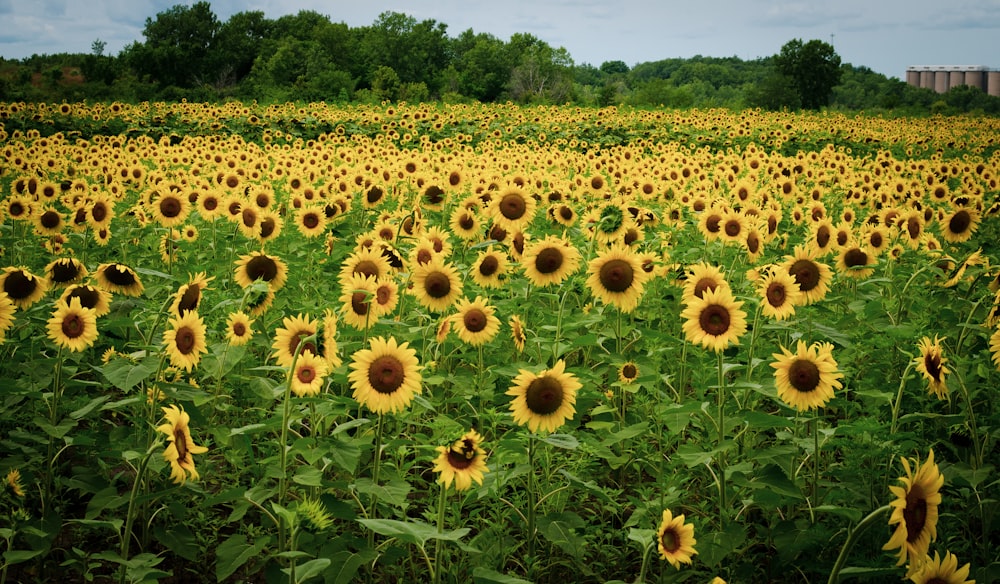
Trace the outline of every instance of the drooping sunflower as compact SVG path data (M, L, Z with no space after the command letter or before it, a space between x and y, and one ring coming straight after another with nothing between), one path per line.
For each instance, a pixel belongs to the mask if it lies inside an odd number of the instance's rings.
M980 212L974 208L968 207L958 207L943 217L940 222L941 235L947 241L951 243L960 243L968 240L977 229L980 219Z
M675 517L668 508L663 511L661 522L657 531L657 541L660 558L668 561L676 569L680 569L680 563L692 564L692 556L698 553L695 548L697 541L694 536L694 525L685 523L685 516L681 514Z
M563 238L550 235L540 241L531 243L525 247L521 260L525 275L535 286L542 287L560 284L568 277L578 269L581 257L580 252L568 241Z
M171 466L171 479L177 484L182 484L187 480L199 480L199 474L196 469L193 455L206 453L208 449L204 446L199 446L194 443L189 427L190 417L184 410L174 405L167 407L162 407L166 422L157 427L158 431L166 435L168 444L163 453L164 458Z
M462 294L463 284L456 268L441 257L436 257L425 264L419 264L414 267L412 275L413 286L411 291L419 303L427 309L439 312L444 312L452 306Z
M258 279L267 282L271 291L279 291L284 285L287 278L287 266L280 258L271 256L262 251L243 255L235 262L234 278L238 285L245 289Z
M890 502L892 510L888 525L896 527L888 542L883 546L883 550L897 550L897 567L909 562L917 563L927 555L930 543L937 538L938 506L942 499L940 490L944 483L944 478L934 460L934 453L931 449L927 459L921 464L918 458L913 460L913 467L907 458L901 457L906 476L900 477L901 486L890 486L889 489L896 499Z
M239 346L247 344L251 339L254 333L252 326L254 321L244 311L238 311L230 314L227 319L226 332L226 338L228 343L233 346Z
M851 278L858 279L866 278L874 274L875 256L866 246L854 244L841 248L837 258L836 266L839 273Z
M767 272L760 281L758 289L762 299L761 306L762 314L776 320L784 320L794 315L796 305L801 304L799 287L792 276L782 269L772 269Z
M0 345L4 342L6 333L14 323L15 315L17 309L15 305L9 298L6 293L0 292Z
M79 299L73 297L68 305L59 302L47 324L48 336L56 345L74 352L79 352L92 345L98 337L97 324L97 318L93 310L83 307Z
M481 445L483 440L481 435L473 429L468 432L449 446L440 446L435 449L440 454L434 461L434 472L440 473L437 482L447 489L454 482L456 492L460 492L471 488L473 481L482 486L484 473L489 472L486 462L486 454Z
M353 355L348 378L352 386L354 399L376 414L401 411L409 406L415 395L422 392L420 368L415 349L410 348L406 342L399 344L392 336L387 340L381 336L370 340L370 348L358 350Z
M486 250L479 253L476 259L473 263L470 272L472 278L475 283L484 288L498 288L503 285L503 280L509 268L509 261L506 253L495 250Z
M737 344L747 328L746 314L741 308L743 301L736 301L729 289L720 287L713 290L706 289L701 298L693 297L685 306L680 315L684 322L682 326L687 339L691 342L719 352L725 349L730 343Z
M799 339L795 353L788 351L785 347L781 347L782 353L772 355L776 360L770 364L775 369L774 376L778 397L791 407L801 411L809 410L824 406L834 395L834 389L841 389L843 375L836 370L838 366L832 355L833 346L828 343L814 343L808 346Z
M320 394L328 371L328 364L325 359L314 354L311 350L303 349L295 361L290 380L290 391L299 397L315 396Z
M460 339L467 344L474 346L482 345L493 339L499 331L500 321L495 315L495 308L491 306L481 297L477 297L473 301L463 298L457 303L456 312L452 317L452 324Z
M110 305L112 298L111 293L98 287L89 285L76 284L68 287L64 290L60 297L59 302L68 306L73 299L79 299L82 307L92 309L96 317L104 316L110 312Z
M996 328L990 337L989 342L989 350L991 354L991 359L997 369L1000 370L1000 328Z
M315 335L318 331L318 322L306 315L299 314L295 316L285 317L282 322L283 326L275 330L275 338L272 345L273 352L272 356L280 367L290 367L297 349L301 352L310 351L314 354L319 355L318 345L320 340L314 339L306 341L306 339ZM299 350L299 344L305 343Z
M950 372L945 363L949 360L943 356L941 343L944 339L936 336L932 339L925 336L919 342L918 347L921 354L915 358L916 368L928 382L928 392L935 394L939 400L944 400L949 392L945 378Z
M10 469L6 475L4 480L15 496L23 498L26 495L21 481L21 475L19 469Z
M592 294L606 304L612 304L625 313L629 313L637 307L642 296L648 275L642 268L641 259L634 251L623 245L618 244L601 251L588 265L588 276L586 283Z
M51 262L45 267L49 285L59 288L64 288L82 281L89 273L85 265L80 261L75 258L68 257L58 259Z
M129 266L119 263L106 263L98 266L94 276L98 286L110 292L136 297L142 295L144 287L137 273Z
M532 220L535 214L537 205L536 201L519 187L512 185L501 190L495 194L490 203L488 210L494 224L510 232L517 231L525 228Z
M175 294L173 302L171 306L171 312L176 315L181 315L185 312L198 310L204 291L208 289L208 285L215 277L207 277L205 272L200 272L189 277L188 283L181 286Z
M690 266L686 272L682 293L682 299L683 303L689 303L695 298L701 298L706 291L720 289L729 290L729 284L720 268L704 262L700 262Z
M526 337L523 323L518 315L512 315L510 318L508 323L511 329L511 334L514 345L517 352L523 352L525 347ZM998 368L1000 368L1000 360L998 360ZM998 353L1000 353L1000 348L998 348ZM998 341L998 345L1000 345L1000 341Z
M335 310L327 308L321 318L322 344L321 349L329 370L337 369L342 363L338 348L337 337L337 327L338 319Z
M802 294L802 301L804 305L812 304L822 299L829 290L829 285L832 280L832 272L828 265L816 260L813 253L805 246L795 246L793 255L786 256L783 267L795 280Z
M9 266L4 268L3 272L0 276L0 288L20 310L25 310L43 297L48 288L46 279L33 274L26 268Z
M171 318L169 322L169 328L163 332L163 343L172 366L183 369L189 372L200 362L201 355L207 352L205 323L196 311L189 311L178 317Z
M920 563L911 567L911 572L908 576L910 580L916 584L975 584L975 580L968 580L971 565L967 563L962 568L958 567L958 558L948 551L943 559L936 550L933 558L927 557Z
M576 393L583 386L573 374L565 371L565 362L561 358L551 369L543 370L537 374L525 369L521 369L506 394L514 397L510 405L514 421L520 425L527 425L531 432L553 432L575 415Z

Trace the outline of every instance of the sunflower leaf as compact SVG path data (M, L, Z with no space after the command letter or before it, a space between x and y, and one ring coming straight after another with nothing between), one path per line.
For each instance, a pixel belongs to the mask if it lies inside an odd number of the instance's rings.
M570 450L576 449L579 445L578 439L572 435L560 433L555 433L539 437L542 441L555 447Z
M473 579L476 584L530 584L530 581L500 573L488 568L482 567L477 567L473 569Z
M246 536L242 534L234 534L219 546L216 553L216 577L219 582L225 580L252 558L258 555L270 542L270 537L260 537L252 545L248 542Z
M457 542L471 531L470 528L461 528L440 533L435 526L421 521L402 521L387 519L358 519L360 523L379 534L388 537L394 537L402 541L423 547L429 539L436 539Z

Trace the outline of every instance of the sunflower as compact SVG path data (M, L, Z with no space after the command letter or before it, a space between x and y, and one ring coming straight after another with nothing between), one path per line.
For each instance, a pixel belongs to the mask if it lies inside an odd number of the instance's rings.
M233 346L239 346L247 344L251 339L254 332L252 326L254 321L244 311L238 311L230 314L227 319L227 327L226 338L228 343Z
M447 489L454 482L456 491L460 492L471 488L473 481L482 486L484 473L489 472L486 462L486 454L482 446L482 436L473 429L466 433L450 446L440 446L435 449L440 454L434 461L434 471L440 474L437 482Z
M22 484L21 483L21 475L19 469L10 469L6 475L4 480L16 497L25 497L25 492Z
M171 306L172 313L179 316L186 312L198 310L204 290L208 290L208 284L215 278L206 276L205 272L200 272L192 276L189 276L189 281L180 287L174 296L174 300Z
M944 339L935 335L934 339L925 336L920 341L918 346L921 354L915 358L916 368L928 382L928 391L936 395L939 400L944 400L948 393L945 377L950 371L945 365L948 359L943 357L941 343Z
M725 216L725 210L719 208L713 207L702 212L697 225L699 230L707 241L713 241L717 240L721 237L722 223Z
M780 321L790 317L794 314L795 306L801 303L799 287L792 276L782 269L772 269L761 279L758 288L762 301L760 306L763 314L768 317Z
M342 286L354 275L369 276L375 279L380 280L390 274L392 269L387 258L377 249L361 247L352 253L344 260L338 277Z
M4 342L6 333L13 325L17 308L5 293L0 292L0 345Z
M460 239L467 242L473 242L482 239L483 231L483 221L474 210L465 208L460 206L455 208L450 217L449 224L450 230Z
M457 300L461 296L463 285L456 268L440 257L436 257L425 264L419 264L414 267L412 278L413 286L411 291L421 305L430 310L441 312L448 310Z
M625 313L629 313L637 307L642 295L648 275L642 268L640 257L624 245L617 244L600 252L588 265L588 276L586 283L593 295L606 304L612 304Z
M495 309L482 298L478 296L472 301L462 298L457 304L457 311L450 319L460 339L469 345L478 346L486 343L493 339L499 330L500 320L494 315Z
M304 206L295 213L295 224L297 229L304 237L309 238L316 237L324 233L326 226L327 219L325 213L321 207L309 205L311 206Z
M96 284L111 293L117 293L136 297L142 295L144 287L136 272L128 266L120 263L108 263L99 265L95 273Z
M25 221L31 219L35 212L34 201L32 197L25 195L14 195L5 201L3 209L6 215L12 219Z
M942 499L940 492L945 480L934 461L934 452L930 449L928 457L922 465L918 459L913 459L913 468L906 457L901 458L907 476L898 478L902 486L889 486L890 491L897 498L890 503L892 510L888 525L896 527L888 542L883 546L882 550L898 550L897 567L908 562L915 563L927 556L929 544L937 538L938 506Z
M720 268L703 262L699 262L690 266L685 274L685 281L682 292L682 301L687 304L696 298L702 298L706 291L720 289L729 290L729 286Z
M422 237L414 244L410 251L409 258L410 265L421 265L426 264L439 255L434 248L434 243L428 238Z
M511 329L511 334L514 345L518 353L523 352L526 340L525 329L518 315L512 315L510 318L508 323ZM1000 369L1000 358L996 361ZM998 348L996 353L1000 354L1000 348ZM998 341L998 345L1000 345L1000 341Z
M202 454L208 451L207 447L196 445L191 436L189 426L190 417L184 410L174 406L162 407L166 422L157 427L157 431L166 435L168 444L163 453L165 461L170 462L171 472L171 479L177 484L183 484L187 479L198 480L199 476L195 466L193 454Z
M198 213L205 221L210 222L214 221L225 211L225 204L224 197L218 193L213 191L209 191L201 194L198 200Z
M576 222L578 218L576 211L566 203L553 204L549 209L549 216L556 222L565 227L572 227Z
M540 241L532 243L526 246L521 260L525 275L534 285L541 287L559 284L578 269L581 257L579 251L568 241L560 237L549 235Z
M203 320L196 311L189 311L178 317L171 318L169 322L169 328L163 332L163 343L172 366L184 369L189 372L199 363L202 353L207 352L205 337L206 333Z
M989 350L991 354L991 360L999 371L1000 369L1000 328L996 328L990 337L989 342Z
M294 363L294 369L291 374L290 389L297 397L318 396L324 383L328 370L328 364L325 359L316 355L310 349L303 349Z
M720 223L719 236L723 242L732 243L742 243L746 236L746 232L748 225L748 220L740 211L730 210L724 213Z
M475 283L484 288L497 288L501 287L509 266L509 262L507 254L500 251L492 250L486 250L479 253L472 266L470 273L472 278Z
M960 243L968 240L977 229L980 218L980 213L974 208L960 207L948 213L940 222L941 232L944 239L951 243Z
M505 188L494 195L488 208L488 212L494 224L508 231L517 231L527 226L533 218L536 211L537 204L534 198L526 194L521 188L512 185Z
M908 576L911 581L917 584L975 584L975 580L967 580L970 570L970 563L959 569L958 565L958 558L947 551L944 559L940 558L939 554L936 550L933 558L927 557L918 565L912 566Z
M36 234L47 237L61 234L66 222L66 218L60 212L49 206L45 206L33 215L33 219Z
M398 344L392 336L387 340L382 337L376 337L370 341L370 348L356 351L353 356L348 377L353 389L353 398L376 414L401 411L409 406L415 395L421 392L421 378L420 369L415 350L408 347L408 343Z
M836 263L838 272L848 277L856 279L862 279L871 276L874 272L875 258L875 254L869 250L866 246L858 245L849 245L840 249Z
M365 330L375 325L379 317L378 309L375 302L377 285L375 278L360 273L351 276L342 285L342 293L339 299L342 304L342 318L348 325L357 330Z
M186 198L175 192L168 191L157 196L151 203L153 217L161 226L169 228L178 226L185 221L190 210L190 206Z
M59 303L48 322L47 327L49 338L57 345L74 352L81 351L92 345L98 337L96 316L93 310L83 307L79 299L74 298L67 304Z
M698 554L694 547L697 543L694 534L694 525L685 523L685 516L681 514L675 517L670 510L667 509L663 511L661 523L657 531L657 542L661 559L667 560L675 569L679 569L681 563L691 564L693 555Z
M553 432L564 424L566 420L573 417L575 412L576 393L583 386L572 373L565 372L565 363L561 358L552 368L536 374L528 370L521 369L513 381L513 386L505 393L514 397L510 405L514 421L520 425L527 425L531 432Z
M832 276L832 271L826 264L816 261L813 253L806 246L795 246L793 255L787 256L783 267L796 281L802 294L802 301L804 305L812 304L822 299L828 291Z
M688 340L718 352L722 351L731 343L738 344L740 336L747 331L746 313L740 309L743 301L736 301L728 288L719 287L713 290L706 290L701 298L694 297L687 303L680 316L685 320L682 327Z
M390 313L394 310L398 303L399 299L399 288L394 279L388 278L378 282L377 281L374 295L375 303L373 307L377 316L380 317Z
M96 286L79 284L67 286L61 295L58 302L68 306L74 298L79 300L83 308L88 308L94 311L96 317L104 316L110 312L110 305L112 298L112 294Z
M338 319L335 311L328 307L321 318L322 344L321 349L330 371L337 368L343 363L339 355L338 345L336 340Z
M8 266L4 268L3 272L0 276L0 288L19 309L25 310L43 297L47 290L47 281L33 274L25 268Z
M632 361L627 361L618 368L618 379L623 383L629 384L635 382L639 375L640 374L639 369L636 363Z
M291 367L297 349L301 353L308 351L318 355L318 340L305 340L317 334L318 328L317 322L307 316L299 315L292 317L284 317L283 322L283 327L277 329L275 333L275 339L272 345L273 351L272 356L281 367ZM301 349L298 348L301 342L305 342Z
M814 343L807 347L804 341L798 340L796 352L792 353L782 346L782 354L773 354L776 361L770 364L775 370L774 374L778 397L790 406L802 411L823 406L834 396L834 389L843 387L839 380L844 376L837 371L837 364L832 355L832 345L828 343Z
M60 258L49 263L45 269L49 284L55 287L67 287L80 282L87 276L88 271L85 265L75 258Z
M280 258L270 256L261 251L241 256L235 263L234 280L244 289L251 285L255 280L262 280L268 283L271 291L280 290L285 284L287 277L287 266Z
M832 223L829 219L823 219L819 221L811 224L811 228L812 234L809 242L817 257L823 256L837 247L837 242L835 236L835 229Z

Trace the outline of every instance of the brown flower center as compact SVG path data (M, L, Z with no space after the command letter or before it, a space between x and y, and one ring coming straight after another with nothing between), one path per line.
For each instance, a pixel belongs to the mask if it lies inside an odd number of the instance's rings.
M627 363L622 366L621 372L623 377L627 379L635 379L638 373L637 368L633 363Z
M494 275L499 270L499 260L494 256L490 255L483 258L478 267L480 274L487 277Z
M439 187L435 185L430 185L424 192L424 199L429 203L433 205L440 204L444 199L445 192Z
M660 542L664 550L668 553L675 553L680 547L680 539L674 528L666 528L660 535Z
M451 291L451 281L447 274L439 271L434 271L427 275L424 284L424 289L427 294L433 298L439 299L447 296Z
M475 220L473 216L467 213L463 213L459 219L458 223L461 229L467 231L473 229L475 226Z
M486 313L476 307L465 312L463 316L463 324L465 329L470 332L475 333L482 331L486 328L488 321Z
M370 298L368 294L360 291L353 293L351 297L351 308L354 313L358 315L365 315L368 313L370 305Z
M374 204L378 202L383 196L384 192L381 188L377 186L373 186L367 191L366 198L369 204Z
M65 300L68 306L73 298L79 298L82 307L93 309L96 307L100 299L99 293L95 288L88 286L81 286L73 289L67 296Z
M559 380L553 377L546 375L534 379L529 385L525 393L526 404L529 410L538 415L547 415L555 412L562 406L565 391Z
M910 217L907 221L907 231L910 239L915 240L920 236L921 230L921 224L919 220L915 217Z
M815 240L817 245L821 248L826 248L830 242L831 237L831 233L829 227L825 225L821 225L818 229L815 236Z
M183 428L175 427L173 433L175 449L177 450L178 458L178 463L189 463L189 452L187 446L187 435Z
M699 315L699 323L702 330L707 334L713 336L719 336L724 334L729 330L731 322L731 317L729 311L723 306L717 304L713 304L704 308Z
M918 484L913 484L906 496L906 504L903 510L903 516L907 531L907 542L912 543L917 541L927 522L928 506L925 494L922 487Z
M303 215L302 220L302 225L307 229L314 229L319 226L320 222L319 216L315 213L310 212Z
M178 217L182 210L182 203L180 199L174 196L166 196L161 199L159 203L159 209L161 214L168 219Z
M51 278L53 282L60 283L72 282L79 276L80 272L78 266L72 261L68 259L64 259L55 263L51 271Z
M738 220L727 220L724 225L724 231L727 236L733 238L737 237L740 233L742 228Z
M536 257L535 264L537 271L543 274L550 274L559 270L563 263L564 259L562 251L555 247L548 247L541 250Z
M186 312L196 310L200 302L201 294L201 289L199 285L191 286L189 285L182 295L178 304L178 313L182 315Z
M425 248L422 248L417 251L416 257L417 263L422 265L430 262L433 258L433 254L430 250Z
M111 266L105 270L105 276L109 282L115 285L124 287L133 286L136 282L136 278L134 273L126 266L117 264Z
M304 384L310 384L316 377L316 368L310 365L299 366L296 373L297 380Z
M357 263L354 268L352 274L360 274L369 277L380 277L380 271L377 264L373 261L369 260L364 260Z
M788 368L789 383L797 390L804 393L812 392L817 388L820 382L820 371L816 364L810 360L806 359L795 359Z
M75 313L70 313L63 320L61 327L62 332L65 337L72 339L78 338L85 333L86 326L80 315Z
M527 204L525 200L521 195L514 193L509 193L502 198L498 204L498 210L506 219L514 221L523 217L527 210Z
M789 274L793 276L802 292L809 292L818 286L820 282L820 272L816 263L808 259L799 259L794 262L788 270Z
M176 331L174 344L179 353L185 355L189 355L194 352L196 341L196 334L189 326L184 326Z
M257 255L250 259L246 265L246 271L248 276L251 281L259 279L269 282L275 278L278 272L278 264L271 258L264 255Z
M719 283L716 279L709 277L705 277L698 280L693 289L694 295L699 298L702 298L705 292L710 290L714 291L718 287Z
M845 265L849 268L853 268L866 266L868 263L868 254L857 248L852 248L845 253L844 260Z
M242 337L246 335L247 330L246 326L244 322L235 322L232 328L232 332L235 337Z
M971 217L968 211L963 209L955 213L950 219L948 223L948 228L951 233L960 234L964 233L968 229L971 224Z
M616 258L605 262L601 267L599 273L599 279L602 286L608 291L618 293L628 290L632 285L634 281L634 272L632 266L628 261Z
M775 308L778 308L784 305L787 299L787 294L784 284L773 282L767 286L765 293L765 298L769 305Z
M710 233L718 233L720 230L720 225L722 218L721 216L713 214L707 218L706 223L706 230Z
M48 229L55 229L59 227L61 223L61 217L57 211L49 210L42 214L40 218L40 222L43 228Z
M927 372L935 381L940 382L942 377L941 361L939 356L935 354L928 354L924 356L924 365Z
M390 355L385 355L376 359L370 364L368 372L368 380L373 389L379 393L384 394L392 394L402 385L405 377L403 364L395 357Z

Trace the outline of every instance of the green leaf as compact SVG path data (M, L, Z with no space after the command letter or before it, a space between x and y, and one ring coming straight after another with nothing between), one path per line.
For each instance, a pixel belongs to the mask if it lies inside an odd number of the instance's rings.
M108 401L112 397L109 395L104 395L93 399L83 407L76 410L70 413L69 416L75 420L78 420L86 416L96 409L99 406Z
M799 500L803 498L799 487L791 480L787 476L781 468L774 464L768 464L758 471L751 482L751 486L758 489L766 489L773 493L779 494L794 499Z
M61 439L71 430L76 426L76 421L64 421L59 424L54 426L42 417L36 417L34 420L35 424L44 432L48 435L54 438Z
M570 450L576 449L579 445L579 442L576 437L568 434L556 433L540 436L540 440L555 447Z
M400 508L404 507L408 504L407 497L411 489L411 487L408 482L400 480L394 480L382 485L375 485L371 479L365 478L359 478L354 485L357 492L376 496L379 501L383 501Z
M759 430L791 427L795 424L787 418L754 410L748 410L741 413L742 418L748 425L751 428Z
M359 568L373 558L372 553L356 553L345 550L335 553L331 558L332 564L335 570L327 575L327 582L332 582L335 584L348 584L353 582Z
M584 538L576 533L574 529L584 527L584 522L576 514L569 512L540 517L538 521L539 532L551 543L557 546L575 559L580 560L584 558L586 542Z
M46 551L45 549L39 549L35 550L9 550L4 552L3 556L6 564L12 565L27 561L40 555Z
M331 565L331 560L327 558L317 558L295 566L294 574L296 583L301 583L306 581L321 574L327 567ZM282 572L291 575L291 568L283 568Z
M219 546L216 553L216 577L219 582L225 580L246 563L249 559L258 555L270 542L271 537L259 537L253 544L249 544L246 537L242 534L234 534Z
M677 449L677 456L690 468L703 465L710 464L717 454L733 449L735 444L731 439L723 442L720 446L711 450L703 450L701 446L697 443L691 442L679 445Z
M409 521L402 521L387 519L358 519L360 523L379 534L388 537L393 537L402 541L423 547L429 539L436 539L448 541L458 541L470 532L470 528L461 528L450 531L439 533L436 527L427 523L413 520Z
M853 523L860 521L862 514L859 509L841 507L833 505L821 505L813 509L817 512L824 513L828 513L846 518Z
M135 364L126 359L116 359L99 369L109 382L122 391L128 391L144 380L150 377L158 370L158 357L148 357Z
M318 487L322 486L322 482L323 476L321 471L314 467L309 466L298 468L292 478L292 481L305 486Z
M477 567L473 569L473 579L476 584L531 584L531 581L500 573L488 568L482 567Z
M737 524L728 524L723 532L713 532L697 539L698 558L711 569L717 566L730 554L740 547L746 539L746 534L743 527Z

